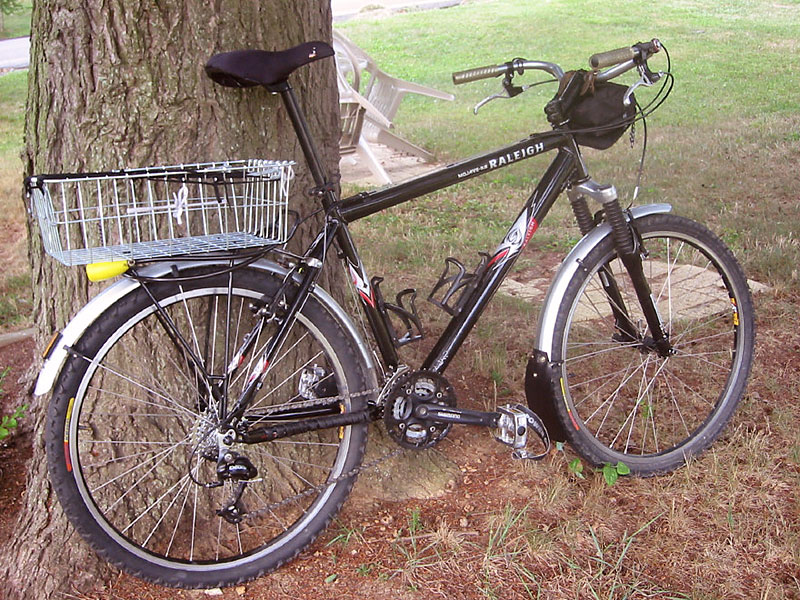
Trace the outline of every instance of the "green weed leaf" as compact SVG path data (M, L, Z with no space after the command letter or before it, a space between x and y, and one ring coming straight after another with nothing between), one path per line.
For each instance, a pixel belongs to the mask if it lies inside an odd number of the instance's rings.
M11 416L4 414L0 420L0 441L10 435L12 429L16 428L18 425L18 419L25 417L25 412L29 405L25 404L25 405L18 407Z
M618 478L619 474L616 467L609 464L605 464L602 469L603 476L607 485L611 486L615 484Z
M569 471L578 477L584 480L583 470L584 468L582 463L579 458L574 458L568 465Z
M338 577L338 574L332 574L325 578L325 583L328 584L335 582Z
M618 462L616 466L616 470L619 475L628 475L631 473L630 469L626 464L622 462Z

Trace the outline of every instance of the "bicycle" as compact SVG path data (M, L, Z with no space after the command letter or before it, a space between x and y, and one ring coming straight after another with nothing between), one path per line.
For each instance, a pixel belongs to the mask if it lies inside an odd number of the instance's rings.
M325 529L348 495L362 464L369 423L381 420L402 451L436 446L456 423L486 426L519 458L540 459L550 448L548 429L564 436L581 456L594 465L625 463L632 473L645 476L674 470L707 448L722 431L743 394L752 364L755 329L753 305L746 279L730 250L704 226L673 214L665 203L622 209L614 187L590 178L579 147L608 148L645 113L632 94L637 87L662 81L655 108L669 95L671 73L651 71L648 60L663 48L656 39L591 57L592 71L565 72L554 63L521 59L453 74L455 84L503 76L503 91L485 100L517 96L528 88L514 85L514 77L532 69L550 73L560 88L545 110L553 129L401 183L341 199L322 166L304 115L287 80L297 67L334 55L330 45L314 41L280 52L242 51L212 56L205 70L219 84L240 87L263 86L281 96L314 180L324 219L319 233L302 253L290 253L284 245L305 221L286 202L294 165L285 162L239 161L87 174L38 176L27 179L48 251L66 263L90 263L90 277L126 275L88 303L50 344L35 393L52 392L46 437L50 477L66 514L81 535L108 561L144 579L178 587L215 587L253 579L290 561ZM382 297L379 277L369 279L348 229L350 223L425 194L553 150L557 153L498 247L471 273L452 257L428 298L453 316L419 369L399 364L397 349L423 336L413 290L403 290L393 304ZM566 256L545 298L525 384L530 407L513 403L488 412L459 408L444 371L495 292L563 190L567 195L583 237ZM319 284L319 275L333 250L351 275L376 351L343 309ZM630 87L609 81L634 68L641 77ZM593 215L586 200L598 201L603 209Z

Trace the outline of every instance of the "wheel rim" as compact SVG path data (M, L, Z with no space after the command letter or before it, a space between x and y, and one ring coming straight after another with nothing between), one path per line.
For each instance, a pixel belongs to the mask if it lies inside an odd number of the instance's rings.
M78 490L98 525L121 546L148 562L190 571L235 567L274 552L302 533L323 509L335 487L317 488L345 472L354 428L309 433L267 444L238 448L259 470L258 480L248 483L243 499L247 509L263 513L245 524L230 524L214 514L233 493L233 483L212 489L197 485L214 481L216 461L202 458L203 447L212 454L216 435L212 406L197 405L196 380L181 355L166 341L160 346L152 344L153 332L159 328L152 305L130 318L101 348L83 376L68 421L68 452ZM183 291L160 301L212 373L224 372L227 360L251 327L252 317L246 306L262 294L246 289L234 289L229 312L226 287ZM263 409L298 397L298 378L311 365L327 370L322 380L333 380L346 410L351 410L343 368L325 336L301 313L293 333L276 356L267 384L257 396L250 413L263 411L253 418L268 423ZM232 398L241 387L258 359L257 351L230 384ZM181 375L167 382L154 375L168 365ZM222 322L231 321L227 351ZM264 330L255 344L261 350L270 332ZM172 350L163 357L165 347Z
M728 273L710 257L714 254L700 240L672 232L651 232L642 236L649 255L643 266L662 321L675 353L665 358L638 341L617 341L613 337L617 332L608 296L603 290L600 270L606 264L614 275L636 331L645 338L647 327L632 286L619 260L610 252L587 277L571 308L562 345L565 391L573 426L589 432L595 443L618 455L621 460L675 454L688 454L683 447L720 415L722 407L731 397L742 358L739 313Z

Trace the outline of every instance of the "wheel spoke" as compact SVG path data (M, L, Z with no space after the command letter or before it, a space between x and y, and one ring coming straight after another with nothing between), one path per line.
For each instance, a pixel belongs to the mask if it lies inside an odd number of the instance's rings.
M672 352L660 354L648 332L631 279L618 262L611 238L607 238L587 256L568 287L567 295L556 320L553 361L558 365L567 394L565 407L556 402L556 408L567 422L571 419L584 425L566 430L586 457L595 464L632 460L632 471L646 474L671 469L685 463L685 458L705 448L719 433L728 417L713 419L709 417L724 409L728 416L740 399L752 360L752 306L744 277L728 251L709 231L685 219L669 215L652 215L636 221L643 242L645 271L655 304L669 337ZM641 339L626 343L617 328L615 313L623 313ZM611 266L621 300L619 305L609 298L600 279Z
M128 307L116 308L97 320L106 329L95 335L99 346L69 360L79 362L61 397L74 398L73 418L67 422L68 444L58 443L72 452L74 468L66 477L76 480L82 504L99 508L102 544L117 544L120 557L141 548L139 555L179 574L189 561L228 564L222 571L196 572L196 578L219 585L220 578L239 579L238 568L255 562L269 569L276 548L301 548L340 506L353 481L341 475L359 466L365 443L366 424L313 432L258 445L224 441L218 409L225 403L232 407L246 384L246 379L278 331L280 319L267 321L246 307L278 288L280 280L246 275L270 289L243 287L235 275L216 275L212 286L198 280L179 285L157 282L148 288L155 298L162 297L160 310L154 307L144 289L125 298ZM292 410L293 402L318 399L321 407L328 395L347 412L362 409L366 399L360 392L366 379L352 357L357 354L330 312L316 301L301 310L264 374L263 387L245 414L247 428L276 418L274 412ZM250 462L257 475L245 482L241 499L234 494L239 481L218 476L218 466L227 454ZM255 337L251 351L238 371L227 372L233 356L251 331ZM231 502L244 511L242 524L227 520L219 514Z

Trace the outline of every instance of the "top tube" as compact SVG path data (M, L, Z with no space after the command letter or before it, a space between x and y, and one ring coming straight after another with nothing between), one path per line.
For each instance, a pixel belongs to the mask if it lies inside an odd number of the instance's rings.
M369 192L363 192L344 199L340 213L343 219L349 223L421 196L526 159L570 144L570 135L555 131L532 135L511 145L457 162L410 180Z

